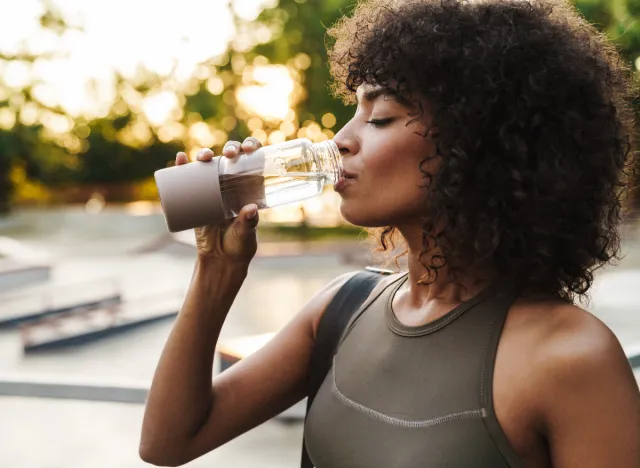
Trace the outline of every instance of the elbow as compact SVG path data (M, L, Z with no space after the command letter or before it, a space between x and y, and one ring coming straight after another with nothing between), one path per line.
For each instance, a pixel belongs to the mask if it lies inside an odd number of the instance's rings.
M149 464L162 467L176 467L181 466L190 461L186 459L178 454L167 452L167 447L155 447L152 445L141 443L139 447L139 456L141 460Z

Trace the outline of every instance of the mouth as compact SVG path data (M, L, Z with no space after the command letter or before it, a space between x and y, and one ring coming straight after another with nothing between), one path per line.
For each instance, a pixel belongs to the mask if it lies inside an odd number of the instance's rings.
M343 171L340 178L334 186L334 190L337 192L342 192L345 188L345 187L349 185L357 179L355 175L350 173L346 171Z
M356 175L345 170L343 170L341 175L341 179L354 180L357 178Z

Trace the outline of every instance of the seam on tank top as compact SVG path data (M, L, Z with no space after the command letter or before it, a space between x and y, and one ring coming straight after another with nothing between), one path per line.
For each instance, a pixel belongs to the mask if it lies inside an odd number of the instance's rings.
M337 386L335 368L335 357L334 362L332 376L333 385L331 390L342 403L372 418L387 424L407 428L426 428L453 421L478 418L482 418L486 416L486 412L484 408L453 413L438 417L426 420L406 420L389 416L365 406L350 399L341 392Z
M446 326L468 310L469 310L470 306L469 307L465 307L456 312L439 324L428 327L425 327L419 330L413 331L403 330L396 327L394 323L390 323L391 328L397 333L406 336L420 336L428 334L436 331Z
M397 327L394 321L389 320L388 323L389 327L396 333L402 336L410 337L423 336L437 331L454 321L462 315L482 302L493 295L494 291L492 285L489 288L483 291L477 296L466 303L456 311L452 312L450 316L440 323L422 326L417 330L405 330ZM395 290L390 296L387 303L387 307L393 317L396 317L393 311L392 302L395 294Z

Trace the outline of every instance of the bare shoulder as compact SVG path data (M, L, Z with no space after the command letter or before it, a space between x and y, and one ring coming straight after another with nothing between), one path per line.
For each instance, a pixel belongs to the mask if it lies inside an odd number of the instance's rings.
M636 466L640 458L640 447L637 443L640 437L640 391L620 342L608 326L588 311L569 303L538 304L528 312L536 319L530 318L531 331L536 338L530 342L529 390L539 428L547 440L553 466L606 466L609 461L616 460L611 466ZM584 440L595 441L585 448Z
M534 301L518 300L510 310L506 325L515 335L520 343L525 346L528 360L544 367L546 372L551 367L572 361L576 364L580 363L593 365L608 359L627 361L624 352L617 338L608 326L591 313L577 306L559 301Z
M535 302L519 301L510 312L507 325L514 331L514 337L521 345L533 372L550 385L557 382L582 376L596 377L598 373L614 367L624 374L631 370L620 342L608 326L591 313L575 305L556 301Z
M539 322L540 339L536 352L537 357L536 361L546 372L550 372L568 377L576 377L582 373L587 373L593 376L604 367L628 367L628 363L622 347L618 339L608 326L591 313L577 306L569 304L558 303L545 306L546 310L539 310L546 318Z
M637 467L640 459L640 391L624 351L614 333L598 318L582 308L558 301L534 301L519 299L514 303L507 316L498 351L494 397L498 418L513 445L532 459L539 458L539 451L547 452L552 466L600 467L604 466Z
M535 397L538 415L551 441L563 439L566 431L581 432L580 426L587 424L594 426L624 428L640 423L640 391L622 346L610 328L590 312L574 305L563 303L548 303L535 306L528 312L538 317L530 320L531 330L535 337L531 342L531 353L530 382L535 389Z

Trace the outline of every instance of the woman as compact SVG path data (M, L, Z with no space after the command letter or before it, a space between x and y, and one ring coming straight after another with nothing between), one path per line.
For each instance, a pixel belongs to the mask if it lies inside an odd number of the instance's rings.
M637 468L640 464L640 394L618 340L602 322L574 304L592 285L593 271L619 254L618 223L630 150L630 75L613 46L561 0L389 1L362 2L351 17L342 19L330 32L335 41L329 56L338 94L358 101L354 118L335 135L348 178L340 191L342 216L357 225L378 229L383 249L395 239L406 243L408 272L387 277L373 290L365 310L353 319L306 420L306 446L316 467L596 467ZM214 350L221 328L256 251L257 206L249 204L228 226L196 229L198 256L190 289L156 370L145 414L140 451L143 459L154 464L179 465L207 453L304 399L316 327L329 301L350 275L334 279L263 349L211 380ZM223 154L230 158L255 150L258 141L250 138L243 143L228 142ZM197 158L207 162L214 154L204 149ZM178 153L176 164L187 163L186 154Z

